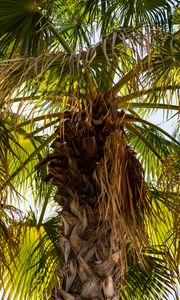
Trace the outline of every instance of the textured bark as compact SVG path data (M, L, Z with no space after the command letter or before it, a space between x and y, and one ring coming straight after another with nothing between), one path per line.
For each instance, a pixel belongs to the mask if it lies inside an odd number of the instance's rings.
M120 281L127 269L126 254L126 246L131 238L127 238L126 226L131 234L131 224L134 217L132 209L127 211L130 206L134 206L134 211L136 215L141 201L142 170L133 153L123 142L124 141L122 128L117 121L117 114L112 105L108 105L98 100L94 106L90 109L91 113L88 110L75 113L65 112L63 122L57 130L59 135L52 145L54 152L50 155L49 172L47 180L52 179L58 190L55 199L62 208L61 215L61 247L64 254L64 267L58 273L62 280L62 289L54 293L53 299L66 299L64 300L87 299L91 300L100 299L119 299L120 291ZM129 180L120 178L116 178L116 187L108 178L109 174L113 175L116 171L111 168L111 161L114 157L108 160L110 149L117 146L112 143L118 136L117 142L120 148L123 159L119 159L121 168L127 170L124 172L130 172L132 177ZM107 200L114 197L118 199L112 200L118 203L114 209L114 202ZM135 163L136 172L131 164L132 159ZM129 186L131 189L131 197L127 195ZM124 153L130 157L127 164L126 158ZM108 179L103 183L103 176ZM117 174L123 174L123 169L121 172L117 171ZM108 194L110 190L112 197ZM135 203L130 203L132 199ZM135 231L137 231L137 226L135 226ZM138 176L134 173L138 172Z

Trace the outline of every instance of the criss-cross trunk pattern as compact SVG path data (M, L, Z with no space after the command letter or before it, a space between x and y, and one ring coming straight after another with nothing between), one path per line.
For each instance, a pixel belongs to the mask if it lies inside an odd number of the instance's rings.
M49 163L49 174L47 180L52 179L54 184L58 188L55 199L62 208L60 215L61 221L61 248L64 254L64 266L58 273L62 280L62 289L54 292L52 298L68 300L87 299L91 300L100 299L119 299L120 291L120 282L127 270L128 252L137 257L139 253L139 239L143 240L143 223L141 214L143 214L145 198L144 185L142 174L142 169L132 150L125 144L122 126L117 119L118 112L114 109L112 104L106 104L100 96L91 107L75 113L66 111L60 126L57 130L58 136L52 145L53 153L48 157Z

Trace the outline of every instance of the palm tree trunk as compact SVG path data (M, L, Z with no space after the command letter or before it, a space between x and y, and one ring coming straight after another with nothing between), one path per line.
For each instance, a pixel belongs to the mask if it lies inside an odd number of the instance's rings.
M62 289L54 294L53 299L63 299L67 300L80 299L119 299L120 291L120 281L126 273L128 261L127 252L140 258L139 241L142 241L143 229L142 219L139 210L143 214L144 186L142 175L142 169L133 152L124 142L124 134L117 121L117 112L100 97L95 103L91 109L75 113L65 112L63 122L57 130L59 135L52 145L54 152L50 156L49 172L48 179L52 178L54 183L58 188L55 199L62 208L60 216L61 220L61 247L64 254L64 267L58 272L62 280Z

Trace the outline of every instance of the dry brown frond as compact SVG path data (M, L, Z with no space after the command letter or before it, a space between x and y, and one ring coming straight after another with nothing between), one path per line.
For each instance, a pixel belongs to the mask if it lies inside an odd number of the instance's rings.
M135 154L125 143L123 133L117 130L116 129L107 139L104 151L104 157L98 165L93 175L99 190L99 197L98 202L100 215L101 220L106 220L108 228L111 228L112 241L111 242L111 254L115 252L115 247L120 250L120 262L122 266L125 274L127 267L127 246L129 246L138 257L143 266L146 263L142 261L141 250L148 243L147 238L147 234L144 229L143 219L143 215L145 207L148 207L146 197L146 187L143 178L143 171L141 166L135 156Z

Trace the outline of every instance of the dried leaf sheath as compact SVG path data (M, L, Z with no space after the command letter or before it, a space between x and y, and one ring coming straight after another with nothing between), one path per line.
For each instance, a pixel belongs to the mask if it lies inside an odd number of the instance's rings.
M132 150L125 144L123 131L116 123L114 109L100 97L93 106L91 117L87 111L65 114L64 123L56 130L59 135L52 145L54 152L48 159L49 163L49 172L48 179L52 178L54 183L58 188L56 200L62 208L61 216L62 224L62 232L61 245L64 255L65 264L60 273L62 278L62 288L59 299L98 299L118 299L120 291L120 282L127 270L127 260L135 256L143 264L140 248L147 242L143 224L143 213L145 206L145 186L143 180L143 171Z

